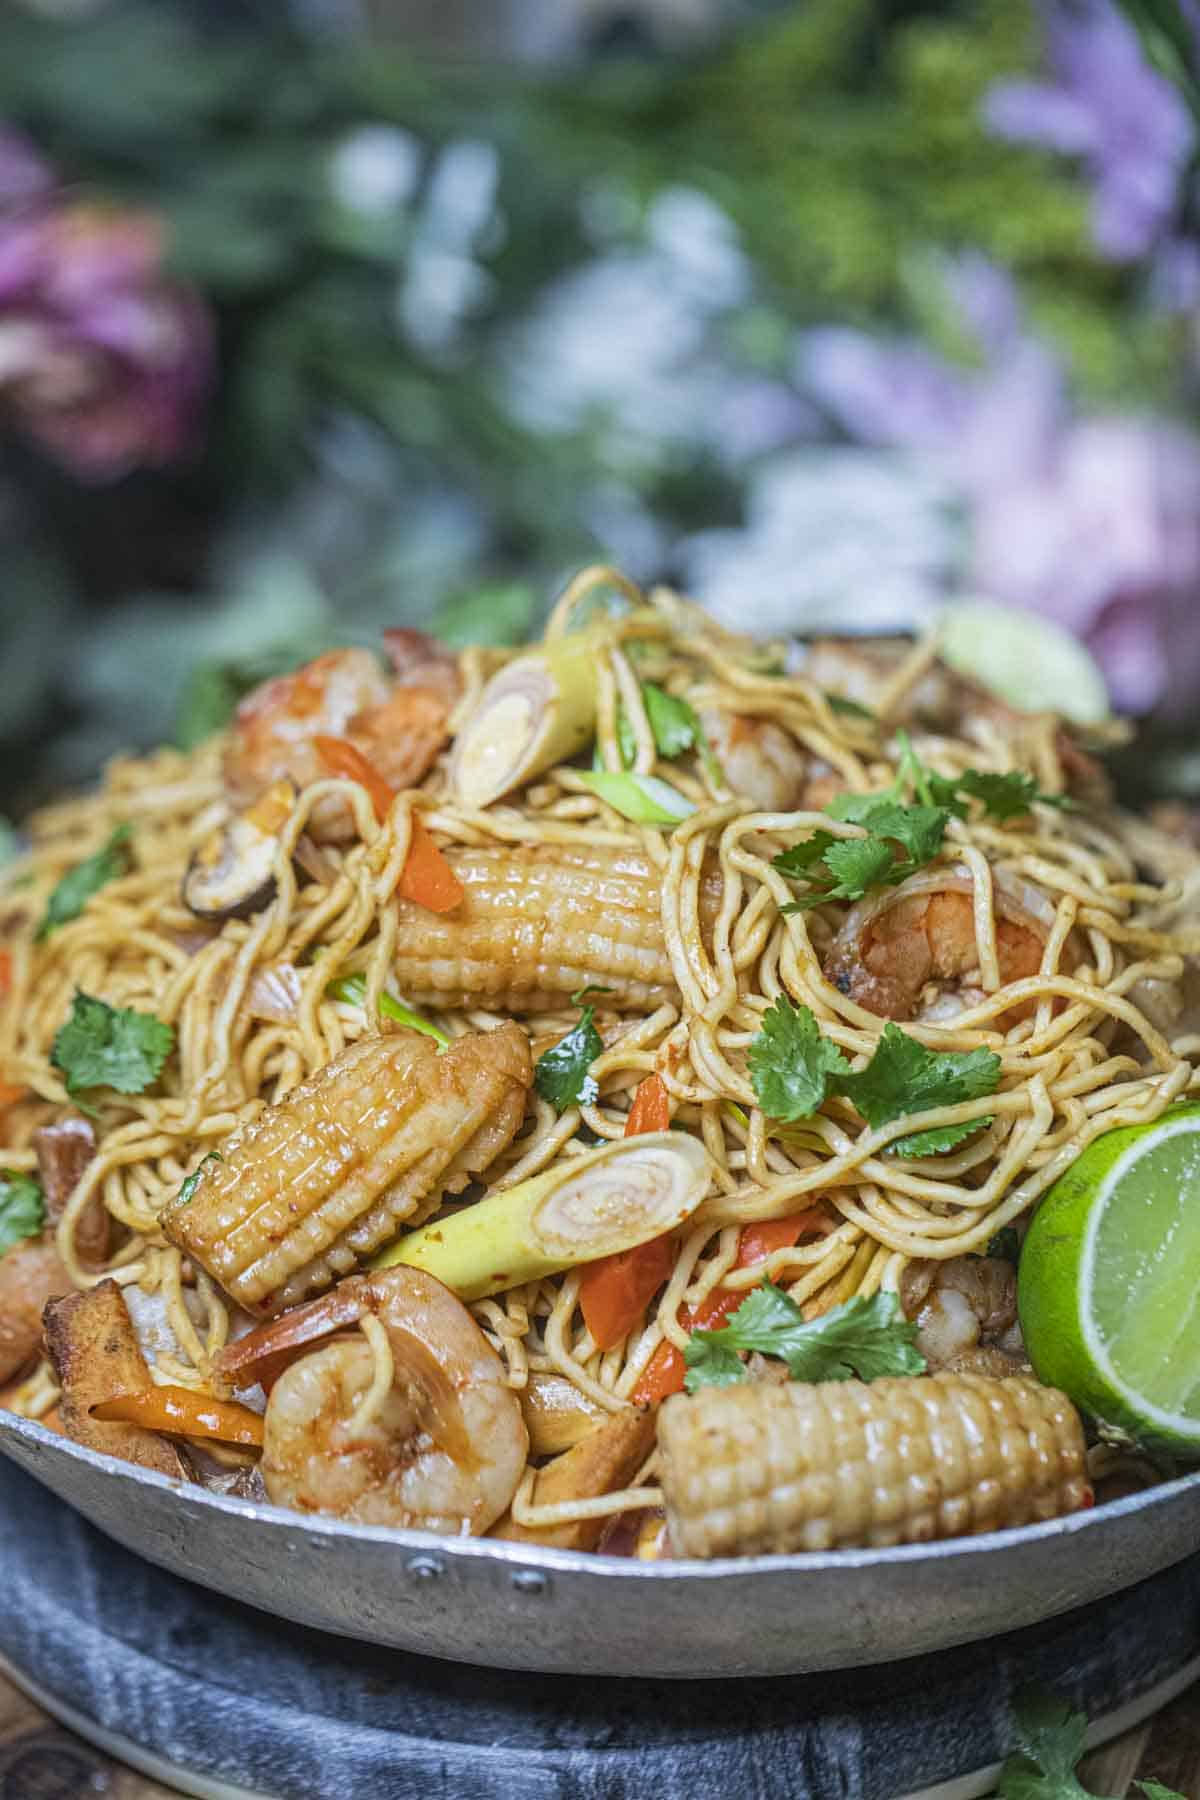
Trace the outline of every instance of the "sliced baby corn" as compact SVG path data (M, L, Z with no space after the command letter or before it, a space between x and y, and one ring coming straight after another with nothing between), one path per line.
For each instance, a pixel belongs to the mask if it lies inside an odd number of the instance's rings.
M1067 1397L1030 1379L941 1374L929 1377L776 1385L747 1383L669 1398L660 1410L658 1432L670 1543L674 1555L704 1557L887 1546L974 1534L1061 1516L1091 1504L1081 1423Z
M222 1146L222 1160L205 1163L189 1198L172 1202L161 1216L167 1237L207 1270L240 1305L255 1312L278 1311L349 1272L405 1224L416 1224L434 1210L445 1193L458 1191L508 1145L521 1123L532 1074L527 1034L512 1022L495 1031L464 1036L442 1054L428 1037L407 1031L362 1039Z
M442 916L401 900L395 970L399 989L415 1004L444 1008L481 1007L525 1013L559 1009L569 995L588 984L606 987L621 1010L650 1010L678 996L660 921L660 876L648 859L637 852L607 847L540 845L492 848L449 848L444 854L466 893L458 908ZM719 875L704 887L705 923L710 925L719 901Z

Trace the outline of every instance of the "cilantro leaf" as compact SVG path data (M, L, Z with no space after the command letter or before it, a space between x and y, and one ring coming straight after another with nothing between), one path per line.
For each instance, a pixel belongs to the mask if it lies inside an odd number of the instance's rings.
M63 1073L69 1094L97 1087L108 1087L125 1094L140 1093L156 1080L175 1042L175 1032L153 1015L112 1006L77 989L69 1017L54 1039L50 1062Z
M888 1146L889 1154L906 1158L926 1157L946 1152L959 1146L974 1134L990 1126L993 1122L991 1118L979 1118L952 1125L931 1128L896 1140Z
M862 897L869 887L891 883L896 861L887 842L875 836L861 839L845 839L836 841L825 854L824 863L834 878L833 884L824 891L822 899L856 899Z
M214 1148L204 1156L197 1167L182 1183L174 1204L181 1206L191 1202L205 1166L212 1161L223 1162L223 1155Z
M874 722L877 716L871 709L848 697L824 689L824 697L830 709L834 714Z
M0 1169L0 1257L20 1243L39 1235L45 1223L44 1197L38 1181L29 1174Z
M1013 1709L1018 1749L1005 1762L997 1792L1001 1800L1093 1800L1075 1777L1075 1769L1084 1752L1087 1723L1085 1714L1072 1712L1070 1705L1048 1691L1027 1687L1016 1696Z
M817 830L811 837L792 846L775 857L772 866L789 878L804 877L808 871L823 861L828 850L840 841L834 834L823 830Z
M770 1117L788 1122L813 1116L832 1092L848 1097L874 1129L895 1119L991 1094L998 1084L1001 1064L994 1052L938 1053L929 1050L889 1020L869 1064L854 1072L840 1050L823 1035L813 1011L781 995L763 1016L762 1028L751 1044L748 1059L751 1081L760 1107ZM936 1128L900 1139L894 1149L902 1156L924 1156L951 1148L985 1125L984 1119Z
M535 1065L534 1084L539 1095L552 1103L559 1115L573 1105L591 1103L598 1095L598 1083L589 1072L591 1063L603 1052L603 1041L594 1023L594 1008L588 1005L583 1007L578 1024L556 1044L542 1054Z
M791 879L809 879L814 886L782 911L805 911L828 900L861 898L871 887L900 884L940 852L950 815L945 808L922 805L903 805L890 795L846 793L836 798L825 810L841 822L860 825L868 834L861 838L840 838L821 830L776 857L773 866ZM908 852L908 856L897 855L897 848Z
M808 1382L924 1373L927 1364L915 1344L917 1326L905 1318L896 1294L878 1292L869 1299L859 1296L810 1321L784 1291L767 1280L751 1292L722 1328L693 1331L685 1355L688 1371L685 1381L689 1393L704 1385L726 1385L742 1377L733 1375L731 1356L734 1352L757 1351L786 1361L792 1379Z
M655 683L642 682L641 695L658 754L668 761L694 749L720 775L698 715L686 699L672 695ZM622 705L617 713L617 740L623 764L629 769L636 757L636 743L626 710Z
M837 1090L848 1097L872 1127L877 1129L900 1117L962 1102L995 1092L1002 1066L999 1057L985 1048L965 1053L933 1053L889 1020L870 1063L863 1070L840 1077Z
M50 895L45 912L37 933L38 940L43 940L56 928L78 917L94 893L128 870L129 824L120 824L112 832L106 842L98 851L75 866L62 877Z
M797 1007L782 994L764 1015L761 1029L751 1045L748 1058L752 1084L760 1107L770 1117L789 1122L812 1116L825 1101L831 1076L846 1074L850 1067L840 1051L821 1033L816 1017L808 1007Z
M997 773L968 769L956 780L959 791L982 801L986 813L1000 822L1029 813L1036 802L1067 809L1072 803L1067 795L1045 793L1040 790L1033 776L1019 770Z

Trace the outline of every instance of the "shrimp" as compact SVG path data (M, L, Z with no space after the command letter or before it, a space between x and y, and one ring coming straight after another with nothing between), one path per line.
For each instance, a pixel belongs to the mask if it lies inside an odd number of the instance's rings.
M980 986L971 882L965 871L940 871L934 879L922 874L883 897L861 902L851 909L830 951L824 972L838 989L870 1012L887 1019L941 1022L986 996ZM1048 901L1024 882L1019 895L1006 891L998 881L995 888L997 960L1003 985L1034 976L1039 971L1053 915ZM1018 1020L1025 1009L1014 1009L1003 1018Z
M417 785L426 775L447 739L449 718L460 691L456 657L433 640L413 631L384 633L395 674L388 677L371 651L355 648L330 651L292 673L271 679L249 693L238 707L224 764L225 786L232 801L242 808L275 783L289 778L302 788L327 774L313 740L321 735L347 739L395 790ZM344 841L353 834L353 821L344 803L332 801L317 808L312 823L313 835L325 841Z
M820 810L845 783L775 722L711 707L701 711L701 723L730 788L764 811Z
M376 1525L421 1528L447 1535L481 1535L508 1509L525 1467L530 1443L517 1394L506 1385L504 1365L461 1302L436 1279L416 1269L401 1266L346 1278L330 1293L256 1330L221 1353L222 1373L240 1382L271 1358L359 1323L364 1337L341 1337L292 1363L272 1386L264 1423L263 1479L271 1501L294 1509ZM375 1390L381 1369L387 1391Z
M42 1345L42 1315L46 1304L71 1292L73 1285L48 1233L15 1246L0 1258L0 1384L6 1382L35 1359Z
M917 1343L932 1371L1002 1375L1014 1374L1025 1357L1017 1317L1016 1267L1002 1258L965 1255L940 1263L916 1262L906 1265L900 1281L901 1302L908 1317L917 1319Z

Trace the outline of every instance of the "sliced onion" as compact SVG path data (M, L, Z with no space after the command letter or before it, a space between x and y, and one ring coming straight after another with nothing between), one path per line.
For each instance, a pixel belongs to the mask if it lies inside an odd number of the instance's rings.
M246 994L246 1010L255 1018L282 1023L290 1023L295 1019L302 995L302 977L296 966L288 962L280 962L261 967L255 973Z

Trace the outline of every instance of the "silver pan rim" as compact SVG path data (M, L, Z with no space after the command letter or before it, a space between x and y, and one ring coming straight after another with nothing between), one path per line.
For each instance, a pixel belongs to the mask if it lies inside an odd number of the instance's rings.
M1149 1488L1064 1517L988 1533L910 1545L814 1552L774 1553L751 1557L650 1561L480 1537L451 1537L421 1530L362 1525L230 1497L138 1467L80 1445L33 1420L0 1411L0 1451L6 1450L6 1438L16 1438L38 1451L78 1462L106 1481L126 1481L179 1496L189 1503L245 1523L258 1522L269 1532L298 1530L318 1541L369 1544L465 1561L495 1562L644 1583L705 1581L782 1573L811 1574L867 1568L877 1570L936 1561L942 1563L1008 1551L1095 1532L1103 1536L1107 1525L1142 1514L1152 1514L1191 1492L1200 1502L1200 1467Z

